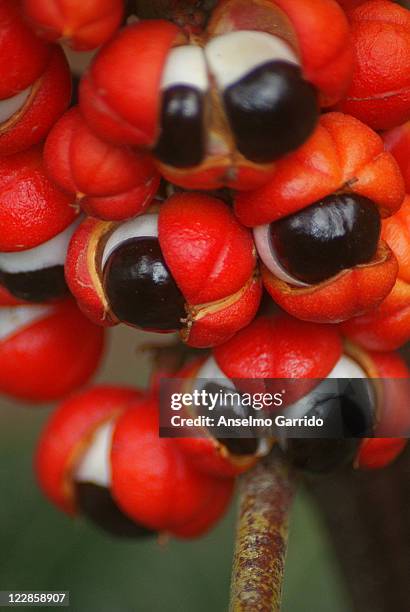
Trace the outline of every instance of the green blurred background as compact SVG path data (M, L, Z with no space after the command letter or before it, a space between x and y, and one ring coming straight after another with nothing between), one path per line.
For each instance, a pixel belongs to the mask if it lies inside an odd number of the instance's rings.
M44 499L37 488L31 467L32 455L36 440L50 408L29 408L0 399L0 590L69 590L71 595L71 609L80 612L130 612L134 611L167 612L219 612L227 609L235 522L235 505L217 528L205 538L191 542L173 541L163 546L154 540L140 541L120 541L112 539L80 519L74 521L61 514ZM283 608L283 612L351 612L351 607L324 529L307 494L300 490L293 509ZM146 381L150 365L148 356L138 352L136 346L142 342L152 341L152 336L120 328L110 332L110 349L97 379L120 383L142 384Z

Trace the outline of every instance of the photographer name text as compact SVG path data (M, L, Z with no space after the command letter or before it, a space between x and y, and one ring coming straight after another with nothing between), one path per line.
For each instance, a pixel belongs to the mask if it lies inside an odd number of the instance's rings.
M222 415L216 418L203 415L191 418L178 415L171 416L171 426L176 428L221 427L233 427L237 428L246 427L260 428L281 427L304 427L311 428L322 427L324 424L324 420L315 416L295 418L288 418L283 415L278 415L273 418L266 417L255 417L251 415L247 417L240 418L233 418Z

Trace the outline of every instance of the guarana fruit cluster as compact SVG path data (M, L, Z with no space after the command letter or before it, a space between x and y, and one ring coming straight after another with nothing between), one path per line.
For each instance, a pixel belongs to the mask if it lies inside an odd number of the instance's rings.
M121 323L147 331L178 334L181 342L204 352L172 374L184 381L184 389L194 388L196 378L232 384L232 379L255 379L255 388L267 390L273 379L358 378L366 401L343 413L346 437L340 440L287 440L281 444L290 461L299 468L321 473L346 464L365 469L381 468L393 461L405 447L405 439L376 437L394 425L408 431L407 366L396 351L410 340L410 195L410 92L410 11L389 0L219 0L203 27L178 20L128 18L122 0L4 0L0 1L0 392L32 402L62 400L50 419L39 442L34 465L41 488L53 503L69 514L83 513L112 534L135 537L161 532L187 538L203 534L220 518L231 499L235 478L270 450L276 440L218 439L206 431L198 438L168 439L158 437L159 379L165 372L156 372L147 391L100 384L83 388L95 372L102 357L107 328ZM72 104L71 72L64 49L96 50ZM322 417L331 418L332 405L320 407ZM307 382L306 396L314 392Z

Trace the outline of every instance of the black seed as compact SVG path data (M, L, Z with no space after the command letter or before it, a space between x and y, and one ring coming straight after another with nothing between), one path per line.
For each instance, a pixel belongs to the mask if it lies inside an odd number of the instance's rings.
M271 244L281 265L294 277L308 283L317 283L332 277L341 271L362 264L370 262L376 253L381 231L381 222L378 209L372 201L362 196L346 194L329 196L294 214L271 224L270 229Z
M0 283L16 298L30 302L40 303L65 296L68 292L68 288L65 281L64 270L64 266L60 265L42 269L16 273L11 273L0 271Z
M185 85L177 85L168 89L163 93L162 100L161 121L160 119L161 131L160 136L154 151L159 160L168 165L179 168L191 167L200 164L203 159L205 151L204 118L204 112L203 93L196 89Z
M220 384L210 379L203 387L203 388L209 396L216 396L221 400L216 403L213 409L218 416L223 415L228 419L249 416L250 411L249 407L242 406L240 402L240 394L234 389L224 386L222 378ZM252 455L256 453L260 444L255 431L255 437L245 438L245 437L215 437L230 453L236 455ZM209 407L206 405L200 407L197 413L204 416L209 416ZM238 434L238 428L232 427L224 427L225 432L229 431L235 436ZM223 398L233 397L232 399L224 403ZM231 396L228 394L236 394Z
M255 438L216 438L231 454L238 455L253 455L257 452L258 448L258 440Z
M137 538L155 535L155 532L148 529L135 523L120 510L113 499L109 490L105 487L90 483L81 482L76 484L76 497L78 505L82 513L94 523L106 532L112 535L122 537Z
M360 438L369 437L373 435L375 420L375 407L373 397L373 387L369 379L357 379L339 382L343 385L343 392L325 397L325 386L323 395L306 414L308 418L313 416L323 419L324 423L320 430L324 438L307 439L291 438L286 441L286 455L294 466L300 469L313 472L327 472L347 464L352 463L360 443Z
M314 416L323 420L324 424L321 430L325 438L334 436L348 438L371 436L373 432L375 413L373 385L368 378L357 378L348 380L340 379L337 384L343 385L339 392L331 393L325 391L326 387L323 387L323 394L317 397L314 406L305 414L308 418ZM336 382L332 380L332 385ZM324 383L326 386L327 379Z
M273 61L260 66L248 74L238 82L229 86L223 96L226 110L239 150L247 159L259 163L271 162L296 149L304 143L313 131L319 117L319 112L316 92L313 86L303 79L299 66L283 61Z
M352 464L360 443L359 439L295 439L287 440L286 457L295 468L305 471L315 473L327 473L347 465Z
M79 101L79 92L80 82L81 80L79 76L73 75L72 78L72 92L71 96L70 107L78 105Z
M143 329L155 331L174 331L180 329L184 326L182 321L186 316L185 301L170 272L164 260L158 239L154 237L141 237L126 240L112 253L108 259L103 272L103 281L105 292L112 310L116 317L121 321Z

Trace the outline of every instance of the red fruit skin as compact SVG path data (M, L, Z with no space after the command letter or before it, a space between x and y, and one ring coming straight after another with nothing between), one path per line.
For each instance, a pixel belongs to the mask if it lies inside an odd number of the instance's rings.
M160 177L149 156L124 147L113 146L103 141L92 133L76 107L69 110L54 127L47 138L44 149L44 161L48 174L60 187L73 194L79 199L83 209L92 216L110 220L121 220L142 213L149 205L159 186Z
M290 18L298 36L303 66L307 80L311 81L318 89L322 106L328 107L335 103L345 92L351 80L352 66L352 53L349 26L343 13L333 0L306 0L296 3L292 0L274 0L277 5L284 10Z
M179 30L174 24L161 20L146 20L125 28L100 51L82 81L80 89L80 102L81 110L90 126L100 137L118 144L127 144L141 146L149 146L154 144L157 136L160 101L159 89L163 68L169 51L180 35Z
M381 469L392 463L401 453L407 445L407 439L399 438L367 438L361 443L359 451L355 461L356 467L363 470Z
M396 257L399 265L399 278L410 284L410 195L406 195L402 206L396 214L383 221L382 230L382 235L384 239L389 245Z
M65 275L67 284L71 292L76 299L80 309L94 324L105 326L111 326L116 324L109 314L109 306L105 298L100 279L96 270L97 265L96 261L97 257L99 230L105 223L88 216L77 228L73 235L68 248L65 266Z
M276 315L258 317L247 327L239 332L230 340L224 344L215 348L213 354L220 368L227 377L232 379L253 378L325 378L336 364L342 353L342 346L340 333L336 327L303 322L281 313Z
M125 387L116 386L100 385L76 393L63 401L51 415L40 437L34 459L34 468L38 482L42 490L51 502L68 514L76 514L76 505L72 482L72 472L78 459L98 427L124 410L129 403L141 395L138 390Z
M410 11L389 0L368 0L349 13L355 59L352 83L344 99L339 105L339 109L360 119L376 130L390 129L410 119Z
M0 392L34 403L59 399L87 382L94 373L100 362L104 346L104 331L91 323L82 315L73 301L69 300L50 306L50 314L20 329L0 342Z
M410 372L404 360L396 353L389 352L385 353L371 352L370 356L377 370L377 377L382 379L383 389L382 387L384 409L382 412L381 419L376 429L375 433L391 430L400 431L407 435L410 427L410 416L408 400L410 393L410 385L409 380ZM369 470L382 468L390 464L401 454L407 443L407 438L388 437L378 438L363 439L355 463L356 467Z
M343 323L342 328L345 334L363 347L373 350L386 351L396 350L408 342L410 338L410 285L398 279L393 289L386 299L373 311Z
M406 363L399 353L393 352L375 352L371 351L369 354L378 371L378 377L383 379L383 390L385 409L382 414L375 433L391 430L403 432L404 435L408 435L410 424L410 415L408 398L410 393L410 372Z
M10 155L29 148L43 140L51 128L67 108L71 97L71 75L68 63L62 50L57 47L52 50L50 59L44 72L33 86L34 92L23 109L0 126L0 155Z
M175 443L180 447L182 452L186 455L192 465L200 471L221 478L232 478L250 469L257 462L258 458L250 455L242 458L238 461L230 455L228 451L213 438L209 437L196 438L175 438Z
M62 191L49 181L45 173L42 160L42 147L34 147L28 150L6 157L0 158L0 251L5 252L26 250L42 244L64 230L74 220L78 213L73 204L72 197Z
M0 307L3 306L11 306L18 305L27 304L27 302L20 300L16 298L11 294L10 294L6 288L0 285Z
M282 393L284 408L311 392L320 379L327 377L342 355L342 346L341 335L336 327L303 322L282 313L258 317L247 327L239 332L227 342L213 350L213 356L224 375L234 381L237 388L247 393Z
M189 193L180 193L171 197L161 206L158 225L160 245L166 262L178 286L192 310L193 322L186 340L191 346L203 348L224 342L239 329L250 323L257 311L261 297L261 280L255 276L256 257L252 238L249 232L238 223L228 206L219 200L203 194ZM227 299L234 294L238 294L233 302L217 305L212 303Z
M399 169L392 155L384 150L381 138L367 126L353 117L339 113L328 113L323 115L316 130L309 140L297 151L278 161L276 167L276 172L271 181L263 187L251 192L243 192L236 194L235 211L239 219L244 225L252 227L272 222L294 213L335 192L340 191L350 192L370 198L378 207L383 218L389 216L398 210L405 196L403 180Z
M201 348L206 348L216 346L230 339L236 332L249 324L254 318L257 312L262 296L262 284L259 277L254 277L246 288L240 298L231 304L225 307L200 317L197 316L189 330L189 334L186 343L192 347Z
M233 479L219 479L194 470L173 439L158 438L158 406L152 398L142 402L136 402L135 408L130 408L120 416L114 430L111 454L112 476L112 494L119 507L136 522L154 530L170 532L181 537L197 537L208 531L223 514L231 498L233 489Z
M390 152L396 160L399 166L403 176L405 184L406 192L410 194L410 120L402 125L386 132L382 135L386 150Z
M49 57L51 47L36 36L21 18L18 3L13 0L2 0L0 4L0 28L1 32L0 47L0 72L2 76L0 86L0 100L12 97L35 82L45 70Z
M228 206L216 198L200 193L179 193L170 197L160 208L158 224L159 240L164 257L178 286L189 303L195 305L216 301L235 293L243 287L251 276L255 266L255 254L251 234L238 223Z
M379 246L376 259L368 264L345 270L330 279L312 287L304 288L295 287L276 277L262 264L262 277L264 286L275 302L290 314L302 320L320 323L339 323L353 318L369 311L381 304L393 288L397 277L398 267L396 257L383 241Z
M370 350L381 351L390 351L398 348L410 340L410 196L406 196L404 203L399 211L393 216L383 221L382 236L393 252L398 262L398 277L392 290L378 308L344 323L341 328L345 334L359 344Z
M62 40L68 43L72 48L80 51L93 49L106 42L115 32L121 23L123 15L123 0L89 0L85 2L81 0L23 0L23 10L31 25L38 35L50 41Z
M160 182L160 175L155 173L146 182L127 192L118 195L103 197L92 197L88 196L81 200L81 206L86 214L105 220L119 221L133 217L143 213L150 205L158 189Z
M337 0L338 2L343 8L346 12L350 11L355 8L367 1L368 0Z
M224 31L245 29L254 30L265 30L268 16L271 11L270 6L279 8L288 19L296 35L296 45L301 57L301 63L305 78L318 88L321 106L329 106L336 103L345 93L350 83L352 68L352 52L348 22L341 8L332 0L273 0L266 2L259 0L222 0L215 10L208 28L213 35Z
M207 486L208 495L204 510L199 513L191 520L186 522L184 525L173 528L172 532L177 538L190 539L201 537L211 530L224 516L232 500L235 482L233 479L225 479L213 478L211 486Z

